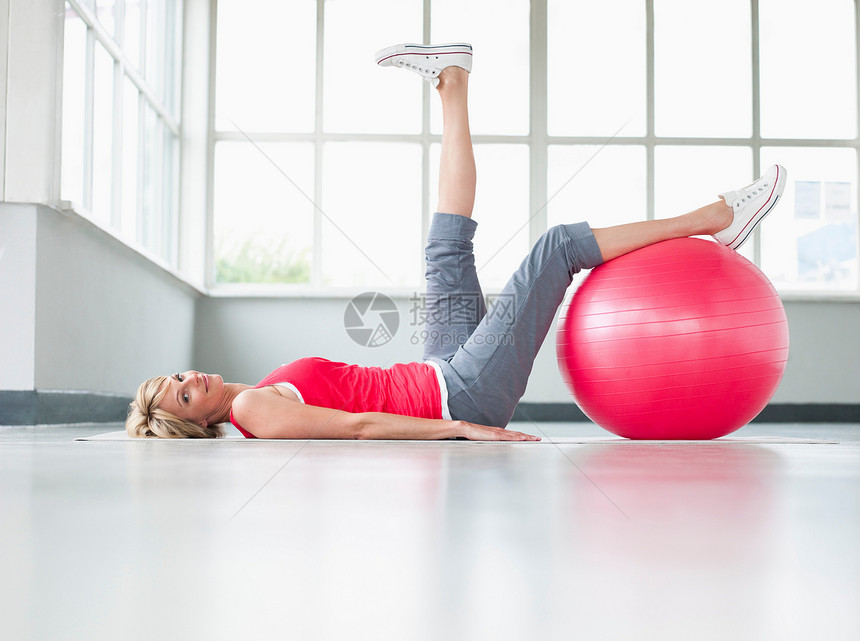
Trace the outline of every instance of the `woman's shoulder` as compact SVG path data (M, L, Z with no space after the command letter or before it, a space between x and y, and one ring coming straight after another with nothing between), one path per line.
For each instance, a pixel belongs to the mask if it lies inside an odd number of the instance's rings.
M237 395L231 406L231 417L234 421L247 428L253 429L261 421L265 421L276 406L278 413L282 413L294 405L298 407L302 404L295 393L289 389L276 385L246 389Z
M282 385L276 383L269 385L247 389L238 394L234 400L231 408L235 411L239 402L239 407L246 407L255 403L274 398L280 398L292 401L300 402L298 395L292 390Z

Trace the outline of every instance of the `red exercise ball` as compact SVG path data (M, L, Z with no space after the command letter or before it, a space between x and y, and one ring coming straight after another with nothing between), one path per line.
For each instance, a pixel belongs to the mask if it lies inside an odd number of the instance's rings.
M560 369L578 405L591 420L614 434L631 439L711 439L726 435L747 424L765 407L780 383L788 356L789 340L786 314L777 292L762 272L744 257L718 243L702 239L686 238L663 242L626 254L593 269L577 290L559 323L557 350Z

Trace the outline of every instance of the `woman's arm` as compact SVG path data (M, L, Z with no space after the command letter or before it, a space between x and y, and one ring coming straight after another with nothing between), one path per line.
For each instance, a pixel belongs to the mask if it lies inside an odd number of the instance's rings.
M472 440L537 441L538 437L499 428L478 425L462 421L417 418L377 412L353 413L308 405L283 396L275 386L243 391L233 403L232 410L236 419L244 428L260 438L321 439L397 439L432 440L461 437Z
M441 419L427 419L380 413L364 413L353 415L359 417L361 439L440 439L462 437L471 440L504 441L540 441L539 437L495 427L479 425L463 421L452 421Z

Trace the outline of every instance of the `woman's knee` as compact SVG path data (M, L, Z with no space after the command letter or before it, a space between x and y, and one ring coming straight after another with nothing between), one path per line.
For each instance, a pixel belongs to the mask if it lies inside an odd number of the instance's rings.
M536 249L547 255L563 247L572 275L584 269L590 269L601 264L603 260L590 228L587 223L575 223L573 224L560 224L550 227L540 238L536 244Z
M570 237L563 223L549 227L541 236L537 242L541 244L556 247L570 241Z
M551 259L551 257L557 253L560 248L564 249L565 256L567 253L565 246L569 243L570 239L563 225L556 225L547 229L537 240L530 251L528 259L528 263L544 262Z

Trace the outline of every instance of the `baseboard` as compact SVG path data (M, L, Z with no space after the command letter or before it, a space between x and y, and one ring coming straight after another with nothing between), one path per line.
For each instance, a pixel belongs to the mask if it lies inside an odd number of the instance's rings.
M860 423L860 404L770 404L751 422L774 423ZM591 422L575 403L542 403L520 402L514 414L513 421L554 422Z
M29 425L124 422L131 398L121 395L83 391L45 390L23 391L7 391L0 391L0 425Z
M0 425L25 425L124 422L131 397L105 393L50 390L29 391L0 391ZM770 404L752 421L770 423L860 423L860 404ZM518 405L513 417L513 421L554 422L591 422L574 403L543 403L523 402Z

